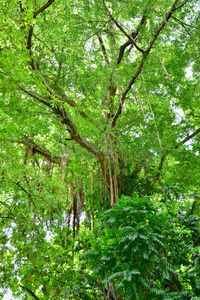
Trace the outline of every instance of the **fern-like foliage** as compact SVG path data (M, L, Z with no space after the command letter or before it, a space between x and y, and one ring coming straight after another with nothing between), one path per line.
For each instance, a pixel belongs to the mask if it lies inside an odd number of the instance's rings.
M99 224L89 236L91 246L89 251L81 256L82 261L98 275L99 281L103 286L111 281L115 287L115 296L123 296L125 300L140 299L190 299L195 296L200 295L198 288L200 280L199 254L194 251L192 240L192 230L186 226L187 215L183 216L174 209L173 214L166 214L157 206L155 206L153 200L147 197L141 199L135 195L132 197L122 196L117 205L112 210L108 210L99 217Z

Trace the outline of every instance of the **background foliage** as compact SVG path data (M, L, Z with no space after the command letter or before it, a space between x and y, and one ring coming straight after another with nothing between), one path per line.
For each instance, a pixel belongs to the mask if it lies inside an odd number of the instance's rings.
M198 0L101 1L97 0L65 1L21 0L17 1L1 0L0 5L0 216L0 285L3 294L9 288L17 299L168 299L195 299L199 297L199 217L200 213L199 194L200 167L199 162L200 105L199 100L199 4Z

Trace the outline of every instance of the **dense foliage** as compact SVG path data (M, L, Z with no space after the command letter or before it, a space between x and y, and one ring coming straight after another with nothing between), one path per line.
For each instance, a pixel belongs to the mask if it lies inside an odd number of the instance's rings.
M197 224L199 218L192 216L185 211L180 211L186 207L182 204L178 213L174 216L173 209L159 203L155 205L151 198L125 197L120 198L119 203L111 210L105 212L101 217L92 234L89 233L86 239L86 244L83 249L85 250L89 240L91 250L83 254L82 257L87 259L84 263L86 267L90 265L93 270L99 277L99 282L108 284L112 282L114 284L110 293L116 294L114 298L123 295L125 299L190 299L196 295L200 295L200 254L193 249L194 243L192 235L195 231L195 227L189 229L188 224L192 223ZM200 230L196 228L198 235Z
M199 0L77 0L17 0L0 0L0 220L0 292L5 293L9 288L17 299L130 299L199 298L198 252L200 246L199 227L200 204L199 199L200 166L199 161L200 142L199 33Z

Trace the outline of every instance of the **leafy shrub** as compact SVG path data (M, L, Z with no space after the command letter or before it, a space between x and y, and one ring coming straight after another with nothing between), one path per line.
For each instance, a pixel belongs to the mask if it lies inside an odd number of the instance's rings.
M90 249L81 256L83 262L97 274L100 282L104 286L109 283L113 283L115 287L114 293L118 296L123 296L125 300L132 299L191 299L192 296L198 296L196 287L200 279L199 256L193 249L191 239L192 231L182 224L182 215L171 215L163 211L159 206L155 206L152 199L147 197L143 198L139 198L135 195L132 197L122 196L118 203L114 208L103 213L99 218L99 223L89 235Z

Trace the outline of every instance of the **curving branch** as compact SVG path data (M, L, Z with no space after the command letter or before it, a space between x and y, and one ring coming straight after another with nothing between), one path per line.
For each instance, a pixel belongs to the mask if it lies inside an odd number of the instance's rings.
M176 18L177 17L172 16L173 19L181 25L189 36L192 37L190 33L187 29L186 27L186 23L183 22Z
M63 95L63 92L61 96L56 94L44 78L40 71L36 66L35 68L40 75L42 79L42 81L45 86L46 87L48 92L54 97L60 101L66 103L70 106L76 108L76 102L70 99L64 94ZM78 113L84 118L89 118L89 115L83 111L78 110Z
M30 92L20 85L18 85L20 89L39 102L43 104L53 111L52 112L57 116L57 117L61 122L61 123L65 125L67 130L70 135L71 140L72 139L79 145L90 153L95 157L101 162L105 162L105 156L101 150L95 145L87 140L87 139L81 136L80 135L76 126L73 120L68 114L65 109L62 103L59 103L59 102L54 105L53 105L34 93Z
M18 84L19 89L26 93L28 95L32 97L38 101L46 106L48 106L50 109L51 107L50 103L47 102L46 99L43 98L35 93L34 93L30 91L29 91L22 86Z

